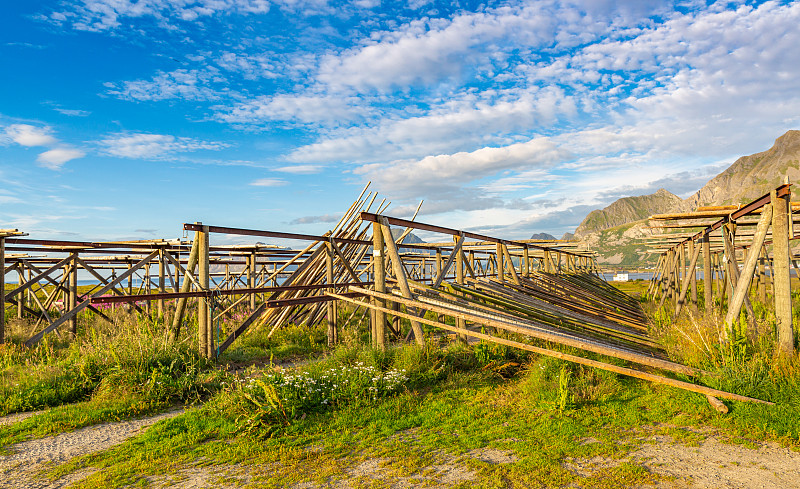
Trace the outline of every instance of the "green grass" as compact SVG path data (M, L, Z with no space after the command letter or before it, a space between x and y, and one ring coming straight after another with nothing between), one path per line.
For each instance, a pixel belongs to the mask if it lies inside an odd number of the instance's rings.
M259 478L260 487L283 487L302 481L328 482L350 478L347 470L372 457L383 461L381 480L361 481L379 487L405 477L423 477L439 465L446 464L475 472L477 480L468 483L477 487L505 487L510 480L520 487L572 485L579 487L615 487L656 482L660 478L624 458L654 434L668 435L687 444L698 443L699 435L688 427L712 427L733 441L764 437L797 446L798 439L758 429L739 422L765 415L742 404L733 404L731 415L723 416L710 409L701 396L636 381L546 358L532 358L526 369L510 379L503 379L490 370L457 368L447 357L467 354L462 346L436 353L409 346L383 358L392 368L411 356L418 372L434 371L424 383L409 383L405 391L363 402L347 402L325 409L298 413L288 422L276 419L273 429L251 434L241 430L240 411L230 405L237 397L236 388L220 392L206 404L176 418L163 421L140 436L106 452L74 460L50 475L57 475L89 466L102 469L77 487L118 487L143 483L144 477L197 465L241 465ZM484 463L469 454L488 448L512 451L518 460L507 464ZM601 456L607 466L584 478L569 470L569 460L586 460ZM575 402L565 409L558 409L560 372L567 368L573 373L570 390ZM350 350L332 357L317 373L354 359L368 360L375 352Z
M707 431L726 441L748 445L755 440L771 440L796 449L800 446L800 371L797 360L776 362L772 353L768 308L759 306L760 335L745 327L733 348L712 341L718 330L718 317L686 316L670 328L663 317L654 330L674 359L709 370L713 375L701 379L706 385L776 402L775 406L730 402L727 416L714 411L702 396L487 343L468 346L442 338L423 348L409 345L395 346L384 352L363 346L368 333L365 318L358 318L340 333L342 345L330 350L326 345L325 326L283 328L270 337L267 329L256 329L237 341L216 366L197 357L191 321L185 339L177 345L163 345L164 326L160 321L120 312L113 327L85 320L76 340L51 338L31 350L19 347L21 325L14 326L13 341L1 350L4 413L51 407L43 413L0 430L0 447L97 423L157 412L178 404L191 406L184 414L163 421L121 444L50 469L43 477L56 477L88 467L100 469L75 487L148 486L148 476L177 475L194 467L229 467L234 478L238 468L254 477L250 482L260 487L284 487L302 481L329 483L344 479L355 487L390 487L393 483L434 484L443 467L475 478L454 479L455 487L617 487L655 483L662 479L627 456L657 433L689 445L701 443ZM489 448L514 454L515 462L493 464L476 456ZM274 362L314 358L294 372L277 372ZM647 282L614 283L632 296L646 290ZM603 462L579 476L573 463L597 458ZM372 459L374 468L358 478L352 468Z

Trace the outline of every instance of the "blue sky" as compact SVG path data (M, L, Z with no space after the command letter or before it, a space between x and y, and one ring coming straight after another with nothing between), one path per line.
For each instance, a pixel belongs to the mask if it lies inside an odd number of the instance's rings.
M0 29L0 227L16 227L40 239L143 239L180 236L182 222L312 233L327 231L368 182L393 203L388 214L407 217L424 198L419 220L519 239L543 231L558 235L574 229L587 212L623 196L647 194L663 187L685 198L740 155L762 151L787 130L800 128L800 2L686 2L588 0L523 2L389 2L370 0L342 3L319 0L44 0L31 2L3 2Z

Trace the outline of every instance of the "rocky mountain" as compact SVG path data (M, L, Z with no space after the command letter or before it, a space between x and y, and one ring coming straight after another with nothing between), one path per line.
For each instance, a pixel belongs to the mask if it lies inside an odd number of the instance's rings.
M556 238L552 235L547 233L541 232L543 233L538 233L532 234L530 238L528 239L535 240L556 240Z
M424 241L417 236L412 232L404 238L403 243L409 244L413 244L424 243ZM395 239L395 240L400 237L405 229L403 228L398 228L396 227L391 229L392 235Z
M652 214L693 210L703 205L736 205L749 202L767 193L782 183L787 176L791 182L800 182L800 130L790 130L777 139L769 150L737 159L731 166L713 178L695 194L684 200L663 189L651 195L621 198L603 209L592 211L576 230L575 237L599 253L598 263L607 266L632 267L646 264L655 259L639 253L646 248L639 241L654 232L647 224L647 218ZM792 188L792 200L800 198L800 184Z
M688 198L681 207L684 210L692 210L703 205L736 205L749 202L763 195L783 183L787 175L792 183L800 181L800 130L790 130L776 140L774 144L769 150L737 159L730 167L712 179L696 193ZM792 188L793 200L800 194L800 188Z
M631 197L627 197L619 199L603 209L591 211L574 232L576 238L581 239L592 233L596 233L603 230L645 219L654 214L666 212L681 205L683 201L677 196L664 189L660 189L653 194Z

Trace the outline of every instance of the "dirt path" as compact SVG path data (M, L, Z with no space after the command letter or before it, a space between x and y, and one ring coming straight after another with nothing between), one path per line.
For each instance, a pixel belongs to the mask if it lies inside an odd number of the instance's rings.
M33 412L27 412L11 414L6 416L0 417L0 427L17 423L22 421L28 418L41 413L45 411L35 411Z
M564 466L579 476L588 477L598 472L625 463L634 464L667 478L655 487L661 488L780 489L800 488L800 453L773 443L761 443L752 448L724 443L711 432L695 445L680 444L664 434L655 434L641 440L641 446L622 459L593 458L589 459L566 459ZM0 488L29 489L52 489L66 487L94 473L92 468L52 481L38 477L38 472L47 467L63 463L73 458L110 448L139 433L156 422L183 414L182 409L145 418L89 427L51 437L27 441L9 447L10 455L0 456ZM338 477L326 483L304 482L294 485L296 489L348 488L368 484L380 484L393 481L393 487L415 487L421 484L443 488L479 481L479 475L465 463L466 459L478 460L491 465L515 464L526 454L487 448L467 452L461 457L444 457L435 464L401 476L389 468L392 464L390 459L376 458L355 462ZM154 487L177 489L193 489L206 487L235 488L251 485L260 468L246 465L203 465L187 467L176 472L147 478ZM25 413L0 418L0 426L16 423L36 413Z
M669 436L657 435L644 441L641 447L622 459L616 460L598 457L586 460L580 459L570 459L563 465L580 476L589 476L605 468L617 466L624 462L635 464L646 468L649 472L672 478L657 487L733 489L779 489L800 488L800 453L773 443L760 443L755 449L724 443L714 436L709 436L695 446L675 442Z
M46 438L36 439L9 446L10 455L0 455L0 488L29 489L51 489L64 487L88 475L90 472L77 473L55 481L44 480L36 475L41 470L48 464L61 464L73 458L109 448L135 435L145 428L159 421L180 415L185 411L181 409L140 419L92 426ZM29 416L17 415L16 419L7 417L0 420L4 425L20 421Z
M674 477L691 487L708 488L743 488L784 489L800 487L800 453L791 450L772 443L762 443L755 449L722 443L716 437L709 437L695 446L673 444L668 437L658 437L647 444L631 454L631 461L641 463L652 472Z

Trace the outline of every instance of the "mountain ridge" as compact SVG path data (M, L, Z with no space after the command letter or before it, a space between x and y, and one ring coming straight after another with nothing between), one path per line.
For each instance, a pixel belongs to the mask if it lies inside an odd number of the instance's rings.
M621 266L639 266L654 260L641 252L646 248L636 242L656 231L648 226L648 216L660 213L693 211L699 206L741 204L757 199L783 183L786 177L791 181L800 181L800 130L789 130L775 140L774 145L765 151L739 157L727 168L711 179L696 192L686 199L681 199L662 188L650 195L621 198L602 209L591 211L576 229L575 237L598 253L597 263ZM800 188L792 187L792 199L800 197Z

